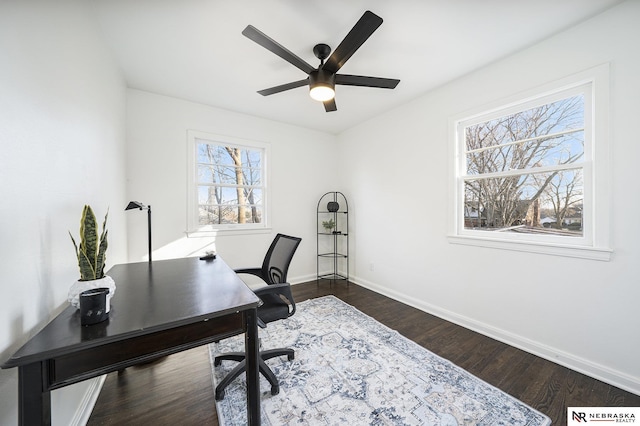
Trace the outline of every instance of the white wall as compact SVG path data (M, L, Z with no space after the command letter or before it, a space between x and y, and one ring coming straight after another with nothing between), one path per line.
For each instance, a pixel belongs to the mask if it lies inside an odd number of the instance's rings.
M4 362L26 341L67 305L66 292L79 275L68 230L77 235L82 206L89 203L100 217L110 208L108 266L126 260L124 208L124 121L125 93L124 84L98 36L85 1L7 1L0 3L0 171L0 290L0 362ZM72 423L80 402L92 384L84 382L52 393L52 415L54 424L67 425ZM0 425L17 425L17 369L0 370Z
M640 296L640 225L637 216L640 204L635 187L640 149L637 126L640 113L640 58L638 54L640 2L634 0L625 3L591 20L425 95L406 105L339 135L342 158L352 160L344 181L351 196L353 264L352 269L357 281L429 311L640 394L640 351L638 303ZM448 156L448 119L463 112L606 62L611 63L612 197L612 244L615 251L610 262L595 261L449 244L447 240L448 183L452 160Z
M338 176L340 171L334 160L336 137L331 135L164 96L129 89L127 97L127 171L128 181L127 192L132 199L152 206L153 260L193 255L214 247L231 267L259 266L274 235L279 232L302 237L302 242L293 260L288 279L293 282L314 279L316 270L316 233L315 210L319 197L327 191L340 190ZM271 198L271 232L229 236L221 235L215 238L187 238L185 234L187 221L187 130L194 130L271 144L271 155L269 159ZM139 261L147 258L147 216L138 210L129 212L129 261Z

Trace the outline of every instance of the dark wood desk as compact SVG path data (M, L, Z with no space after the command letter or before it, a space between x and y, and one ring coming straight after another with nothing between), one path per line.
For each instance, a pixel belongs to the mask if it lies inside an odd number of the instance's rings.
M259 299L220 257L214 261L203 261L196 258L188 258L116 265L107 272L116 282L116 291L111 301L111 309L108 321L90 326L80 326L79 310L69 306L3 364L2 368L19 367L19 421L21 425L49 425L51 421L50 391L71 384L245 332L245 345L247 353L247 403L249 423L257 426L260 422L257 309Z

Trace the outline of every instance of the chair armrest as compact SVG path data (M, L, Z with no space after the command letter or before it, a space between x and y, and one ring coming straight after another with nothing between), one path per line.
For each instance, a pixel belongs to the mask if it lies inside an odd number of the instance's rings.
M255 294L259 297L266 295L284 296L290 304L290 309L289 316L293 315L296 311L295 302L292 295L291 288L289 283L280 283L278 284L273 284L269 285L253 290Z
M248 274L255 275L262 278L262 269L260 268L241 268L239 269L234 269L234 272L239 273L237 274L243 273Z
M270 294L281 295L285 296L291 302L293 298L292 295L290 285L289 283L280 283L276 284L273 284L261 287L252 291L259 297L262 295Z

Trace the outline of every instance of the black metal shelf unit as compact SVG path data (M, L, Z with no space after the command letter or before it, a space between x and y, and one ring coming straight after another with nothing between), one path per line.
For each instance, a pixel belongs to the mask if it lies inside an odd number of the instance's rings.
M340 192L326 192L318 201L317 210L317 280L342 280L348 283L349 277L349 247L348 204L345 196Z

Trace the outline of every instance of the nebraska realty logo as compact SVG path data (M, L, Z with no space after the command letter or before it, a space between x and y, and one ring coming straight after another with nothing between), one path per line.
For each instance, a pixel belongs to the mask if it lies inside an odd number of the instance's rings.
M567 425L581 425L585 423L595 422L602 423L635 423L640 416L640 407L569 407L567 411Z

